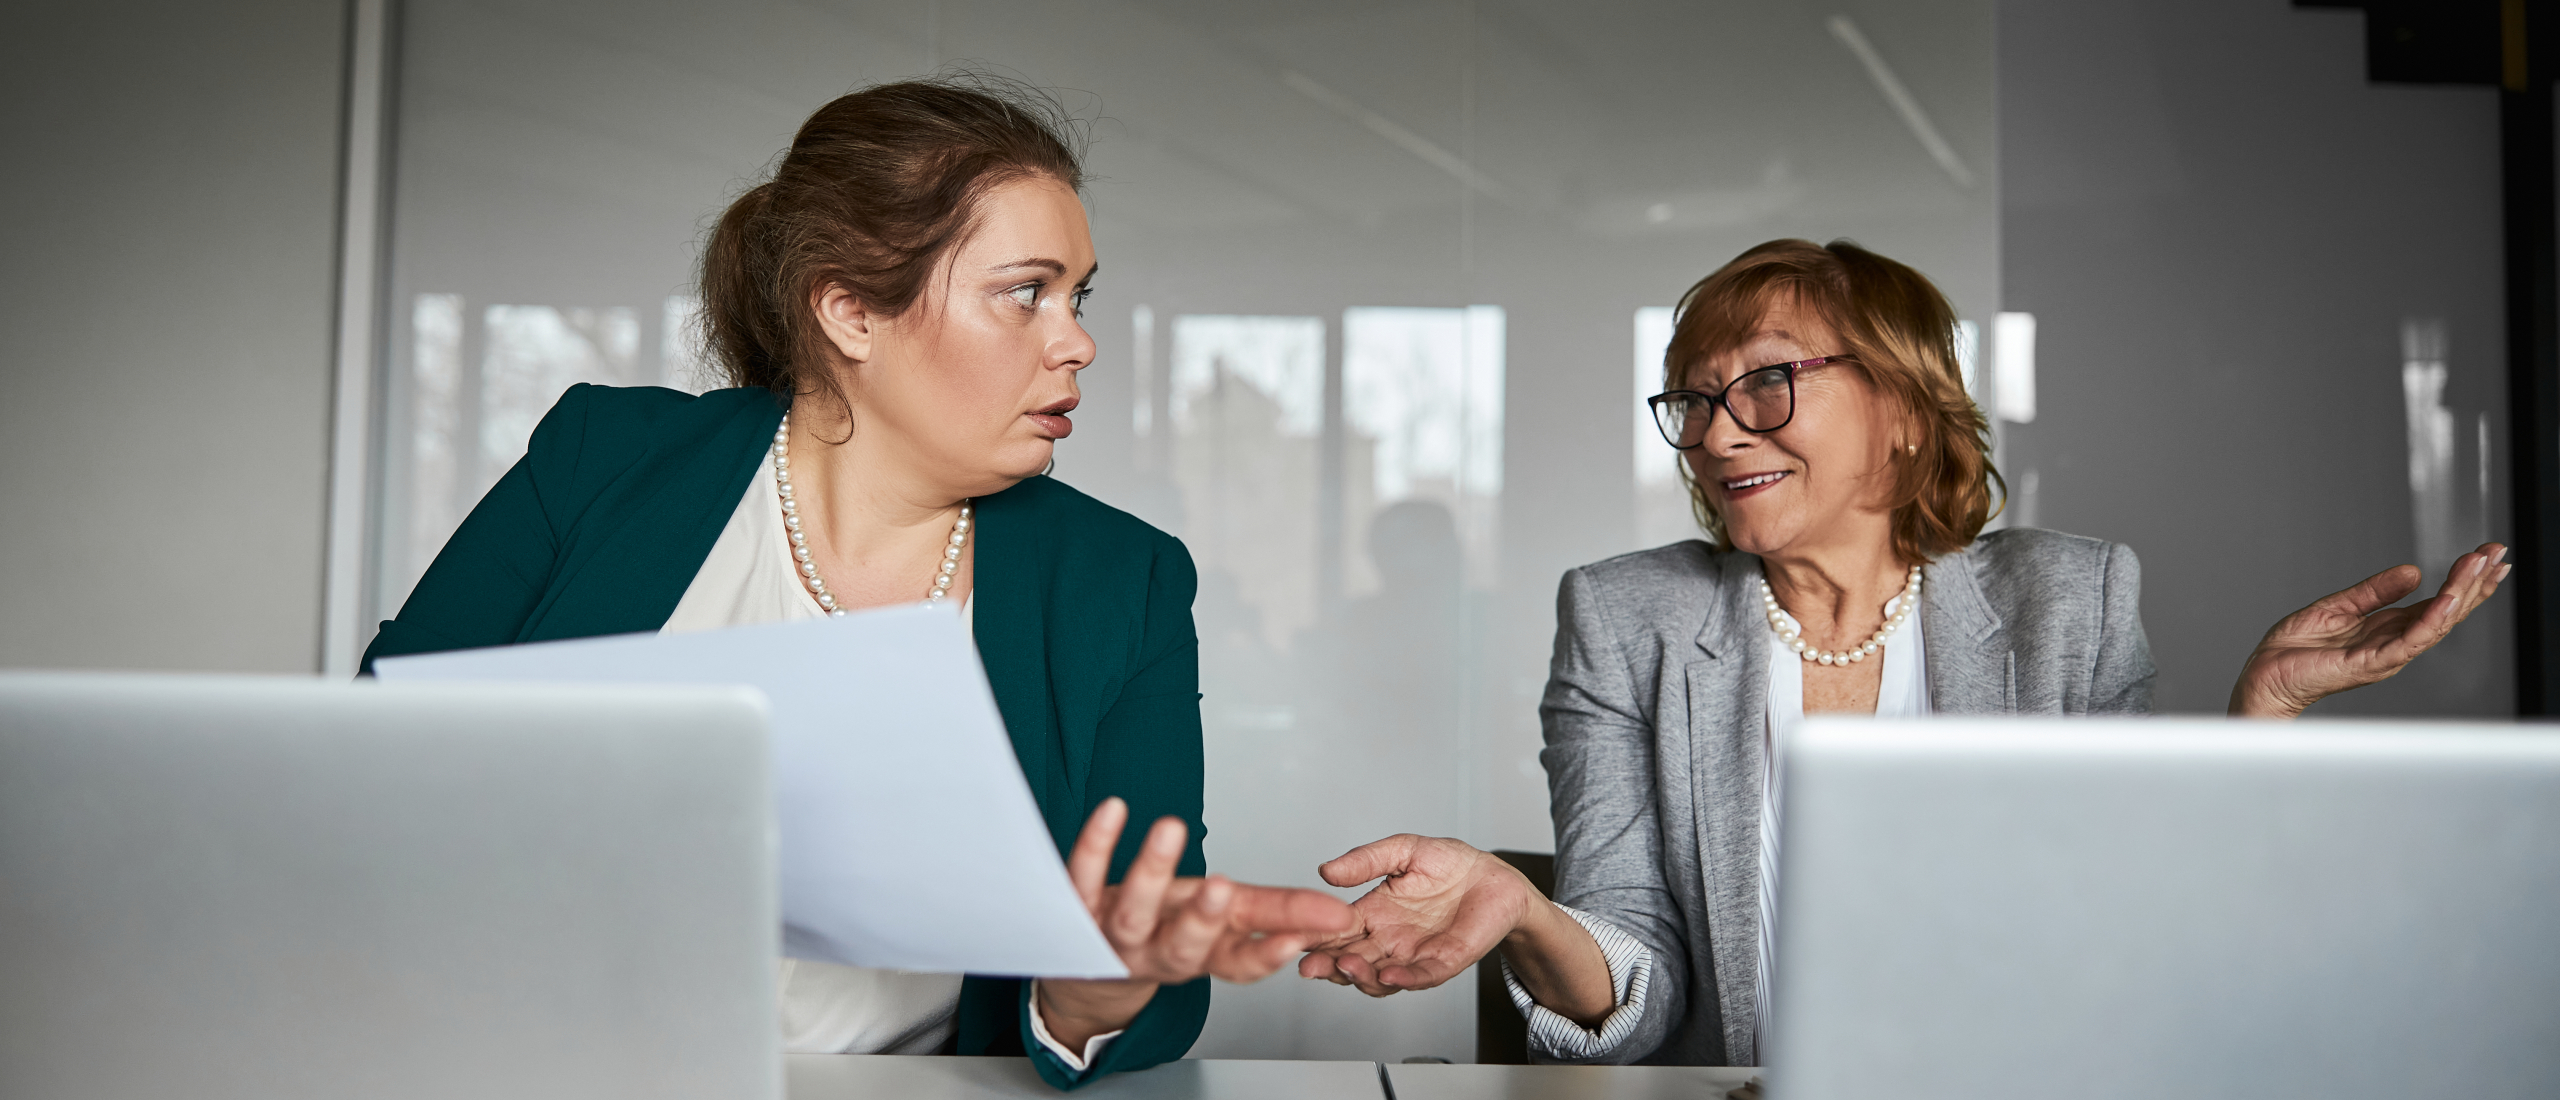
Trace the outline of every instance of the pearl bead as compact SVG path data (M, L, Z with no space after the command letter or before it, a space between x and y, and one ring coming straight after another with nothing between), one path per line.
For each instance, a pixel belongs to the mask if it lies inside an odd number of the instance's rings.
M847 612L826 589L825 581L817 573L797 511L796 496L790 477L787 451L789 424L787 412L776 429L772 451L776 491L787 534L806 586L813 594L823 612L831 617L844 617ZM926 597L926 603L936 603L945 598L954 580L959 558L965 546L973 508L970 502L963 500L935 580Z

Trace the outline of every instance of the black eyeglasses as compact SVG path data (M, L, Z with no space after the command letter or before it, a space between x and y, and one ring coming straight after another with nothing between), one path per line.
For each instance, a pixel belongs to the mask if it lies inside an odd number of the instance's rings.
M1795 406L1795 376L1800 369L1835 362L1855 361L1850 355L1834 355L1771 365L1748 371L1715 393L1684 390L1669 391L1646 399L1665 442L1682 451L1702 445L1716 407L1722 406L1741 429L1756 434L1772 433L1791 422Z

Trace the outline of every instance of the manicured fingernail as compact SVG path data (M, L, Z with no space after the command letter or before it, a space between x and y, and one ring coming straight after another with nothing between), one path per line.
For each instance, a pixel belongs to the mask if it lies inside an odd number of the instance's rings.
M2500 566L2497 579L2503 581L2511 572L2514 567L2512 563Z
M2503 561L2508 553L2508 548L2502 546L2489 560L2493 562Z

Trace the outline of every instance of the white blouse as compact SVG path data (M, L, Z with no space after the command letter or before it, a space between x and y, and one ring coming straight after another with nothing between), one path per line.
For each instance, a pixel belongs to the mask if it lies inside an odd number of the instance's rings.
M962 976L846 966L784 957L777 962L784 1050L795 1053L931 1054L954 1036ZM747 490L661 632L674 633L824 617L826 613L800 583L779 506L770 452L760 462ZM1033 1012L1033 1034L1074 1072L1082 1072L1119 1031L1093 1038L1080 1058L1051 1037L1037 1011ZM963 616L973 619L974 595L961 607Z
M1804 660L1772 631L1770 635L1768 693L1765 703L1760 825L1758 971L1755 976L1754 1061L1765 1065L1773 1004L1780 809L1785 737L1804 721ZM1503 970L1510 997L1528 1020L1531 1049L1550 1058L1591 1058L1603 1054L1625 1040L1642 1017L1652 969L1651 951L1628 933L1595 916L1558 905L1595 937L1610 972L1617 1008L1595 1028L1586 1028L1534 1001L1504 961ZM1891 719L1926 716L1931 713L1921 617L1915 614L1883 645L1881 681L1874 717ZM1901 600L1899 593L1882 608L1889 621Z

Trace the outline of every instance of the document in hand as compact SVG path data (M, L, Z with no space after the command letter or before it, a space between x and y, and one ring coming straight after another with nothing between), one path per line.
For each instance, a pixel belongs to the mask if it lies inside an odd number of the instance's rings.
M382 659L375 671L384 680L612 682L745 685L763 690L771 707L784 954L852 965L920 971L1070 977L1126 977L1126 971L1078 899L1013 753L973 643L957 614L917 604L836 618L670 635L629 635Z

